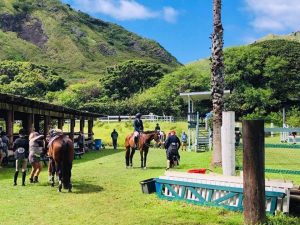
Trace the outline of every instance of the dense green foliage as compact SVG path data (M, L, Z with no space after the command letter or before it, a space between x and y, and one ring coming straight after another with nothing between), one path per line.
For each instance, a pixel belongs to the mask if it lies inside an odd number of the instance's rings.
M65 88L65 81L54 71L46 66L36 65L31 63L25 62L0 61L0 90L4 93L8 93L25 96L36 98L42 98L48 92L54 92L62 90Z
M100 79L100 82L104 89L107 99L119 100L124 99L130 97L134 94L145 90L157 84L160 78L164 76L162 68L159 64L146 62L141 60L137 61L130 60L120 64L107 68L107 74Z
M110 101L107 102L103 101L94 101L83 104L81 108L91 111L101 112L105 114L134 114L138 111L142 113L147 114L151 112L161 114L172 115L184 115L186 110L185 104L179 94L180 92L191 91L205 91L209 90L210 79L209 78L209 60L204 60L190 64L184 67L179 68L177 71L167 74L161 79L157 85L148 89L142 93L138 93L126 100ZM207 104L198 108L204 112L208 112ZM125 82L122 86L126 85Z
M279 111L284 107L289 108L296 105L300 100L300 48L300 43L291 41L279 40L261 42L248 46L227 49L225 53L226 73L226 88L230 89L232 93L227 103L227 108L236 111L238 115L252 114L264 116L270 113Z

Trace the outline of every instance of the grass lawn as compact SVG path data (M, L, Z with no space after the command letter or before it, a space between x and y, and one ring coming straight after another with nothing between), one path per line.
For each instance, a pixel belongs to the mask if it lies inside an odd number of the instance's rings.
M83 159L74 161L73 174L73 193L58 193L56 188L51 188L47 183L47 173L45 168L41 175L39 184L29 184L25 187L12 185L13 168L0 168L0 224L6 225L39 224L90 224L154 224L243 224L243 217L241 213L232 212L219 208L200 207L179 202L171 202L158 199L155 194L149 195L142 194L139 181L164 174L165 162L165 154L163 150L151 149L149 154L147 170L140 170L139 165L139 154L134 155L134 169L124 169L124 151L107 149L99 152L90 152L84 155ZM179 170L186 171L187 169L208 167L211 152L201 153L193 153L184 152ZM287 221L279 224L300 224L300 219L281 217L272 218L276 221Z

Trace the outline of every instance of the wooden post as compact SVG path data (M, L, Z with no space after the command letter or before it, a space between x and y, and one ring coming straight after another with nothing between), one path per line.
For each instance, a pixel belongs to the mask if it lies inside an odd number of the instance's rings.
M33 130L33 114L27 114L27 119L26 124L27 122L27 129L26 131L29 135Z
M244 209L244 224L264 224L266 220L265 197L265 181L264 166L265 162L264 141L264 120L244 120L242 125L243 145L243 187L244 199L243 203Z
M222 163L223 175L230 176L234 176L235 174L235 114L232 110L227 112L223 112L222 117L222 121L223 121L221 129L222 153Z
M58 118L58 129L59 129L63 130L64 120L63 118Z
M44 137L46 137L49 133L49 127L50 121L50 117L45 115L44 118Z
M9 146L10 144L9 148L13 147L12 146L13 140L13 133L14 117L14 111L12 110L8 110L6 116L6 129L7 135L9 139Z
M70 138L73 142L74 140L74 133L75 123L75 119L71 119L70 122Z
M80 132L84 133L84 129L85 121L86 120L82 119L80 121Z
M34 117L34 128L35 132L40 132L40 116L35 114Z
M89 119L88 122L88 137L92 139L93 139L93 119Z

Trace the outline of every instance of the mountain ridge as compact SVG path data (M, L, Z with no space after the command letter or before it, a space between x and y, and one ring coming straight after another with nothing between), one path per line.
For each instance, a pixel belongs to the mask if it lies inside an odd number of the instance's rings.
M107 66L113 65L120 62L133 59L141 59L162 64L171 70L181 65L176 58L164 49L160 44L153 40L143 38L132 32L128 31L121 26L94 18L83 12L74 10L68 5L62 3L58 0L20 0L10 1L6 0L0 4L0 44L4 45L0 50L0 60L5 60L28 61L39 64L45 64L51 67L58 68L64 78L68 79L84 79L86 74L93 76L96 80Z

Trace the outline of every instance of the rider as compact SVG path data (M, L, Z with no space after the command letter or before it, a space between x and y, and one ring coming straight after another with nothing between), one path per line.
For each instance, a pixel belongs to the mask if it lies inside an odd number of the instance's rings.
M17 180L19 172L19 169L22 168L22 186L25 186L26 171L27 167L29 151L29 142L27 138L25 138L25 136L26 134L24 129L20 129L19 134L19 138L16 139L13 144L13 149L15 153L16 163L16 169L14 177L14 183L15 187L17 184Z
M134 124L133 122L134 130L134 144L135 144L134 148L136 149L138 146L138 142L140 133L143 132L144 129L142 120L141 119L141 115L142 117L141 113L137 113L135 117Z
M176 159L177 163L180 158L180 154L179 156L178 149L180 148L181 144L179 139L176 135L176 132L171 130L170 135L167 139L165 143L166 152L167 158L167 166L166 170L168 170L169 169L171 165L171 162L172 160L174 164L174 156L177 160Z

